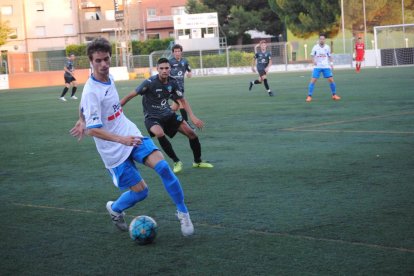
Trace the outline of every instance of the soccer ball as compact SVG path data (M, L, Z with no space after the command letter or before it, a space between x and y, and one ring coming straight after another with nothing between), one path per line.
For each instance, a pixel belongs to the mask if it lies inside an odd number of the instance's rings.
M132 240L133 240L140 245L144 245L147 244L152 243L155 238L156 238L157 232L157 226L158 228L156 221L152 218L148 216L144 215L142 215L134 218L131 222L129 226L129 233Z

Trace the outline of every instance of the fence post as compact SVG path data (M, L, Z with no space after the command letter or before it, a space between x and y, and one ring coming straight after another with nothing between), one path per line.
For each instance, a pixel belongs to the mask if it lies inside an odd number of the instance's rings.
M232 46L228 46L227 48L226 46L226 55L227 67L227 71L229 75L230 72L230 61L229 54L229 50L231 47Z
M149 65L150 69L149 67L149 72L150 76L152 76L153 60L153 56L154 52L152 52L149 56Z
M285 71L288 71L288 54L287 50L288 44L287 42L285 43L284 44L284 48L285 64Z
M204 76L203 65L202 54L202 50L199 50L200 63L200 67L202 76Z
M41 70L40 61L37 57L35 60L37 64L38 70L39 73Z

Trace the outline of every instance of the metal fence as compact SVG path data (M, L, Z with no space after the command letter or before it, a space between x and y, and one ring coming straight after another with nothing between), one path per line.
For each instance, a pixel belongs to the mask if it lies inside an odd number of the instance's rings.
M253 61L255 43L250 45L231 46L214 50L185 51L184 56L188 59L190 64L193 69L198 69L207 73L206 69L213 68L220 69L224 72L228 72L233 68L245 68L249 70ZM306 64L310 64L310 51L317 41L305 41L297 42L292 42L268 43L268 49L272 54L272 63L281 70L288 71L293 65ZM37 57L29 54L27 55L21 54L7 60L3 59L0 65L0 71L9 73L10 74L22 72L33 72L63 70L66 59L64 56L58 57ZM335 40L327 40L327 44L330 45L335 55L335 65L352 65L352 56L354 41L350 39L346 40L337 39ZM130 66L129 71L133 71L139 69L151 72L155 67L157 60L161 57L169 57L170 51L157 51L147 55L136 55L128 57ZM75 61L75 69L81 69L89 68L90 64L87 56L78 56ZM118 60L123 60L121 57L113 56L111 66L116 66ZM367 43L366 48L370 49L371 45Z

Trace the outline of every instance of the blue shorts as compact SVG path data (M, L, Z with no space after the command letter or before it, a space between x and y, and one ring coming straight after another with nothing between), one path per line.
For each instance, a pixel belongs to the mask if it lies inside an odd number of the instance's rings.
M322 71L324 78L329 78L333 76L332 73L331 69L329 68L315 68L313 69L312 78L314 78L318 79L320 76L320 74Z
M111 175L115 186L122 190L128 189L128 188L133 186L140 182L142 178L137 167L136 166L134 161L144 164L145 160L150 154L158 149L153 142L149 137L145 137L142 144L137 147L134 147L130 155L123 163L118 166L114 168L108 169Z

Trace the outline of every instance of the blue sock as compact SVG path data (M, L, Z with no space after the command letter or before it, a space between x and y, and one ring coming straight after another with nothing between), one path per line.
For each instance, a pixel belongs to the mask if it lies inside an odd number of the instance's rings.
M333 81L331 84L330 82L330 87L332 95L335 95L336 93L336 85Z
M184 194L181 187L180 183L178 179L172 171L168 164L166 160L162 160L157 163L154 169L158 174L161 178L165 188L176 205L178 211L186 213L189 212L184 202Z
M312 96L314 89L315 83L310 83L308 89L308 96Z
M146 187L145 189L139 192L135 192L131 190L124 192L112 205L112 210L119 213L133 206L138 202L143 200L147 197L148 193L148 188Z

